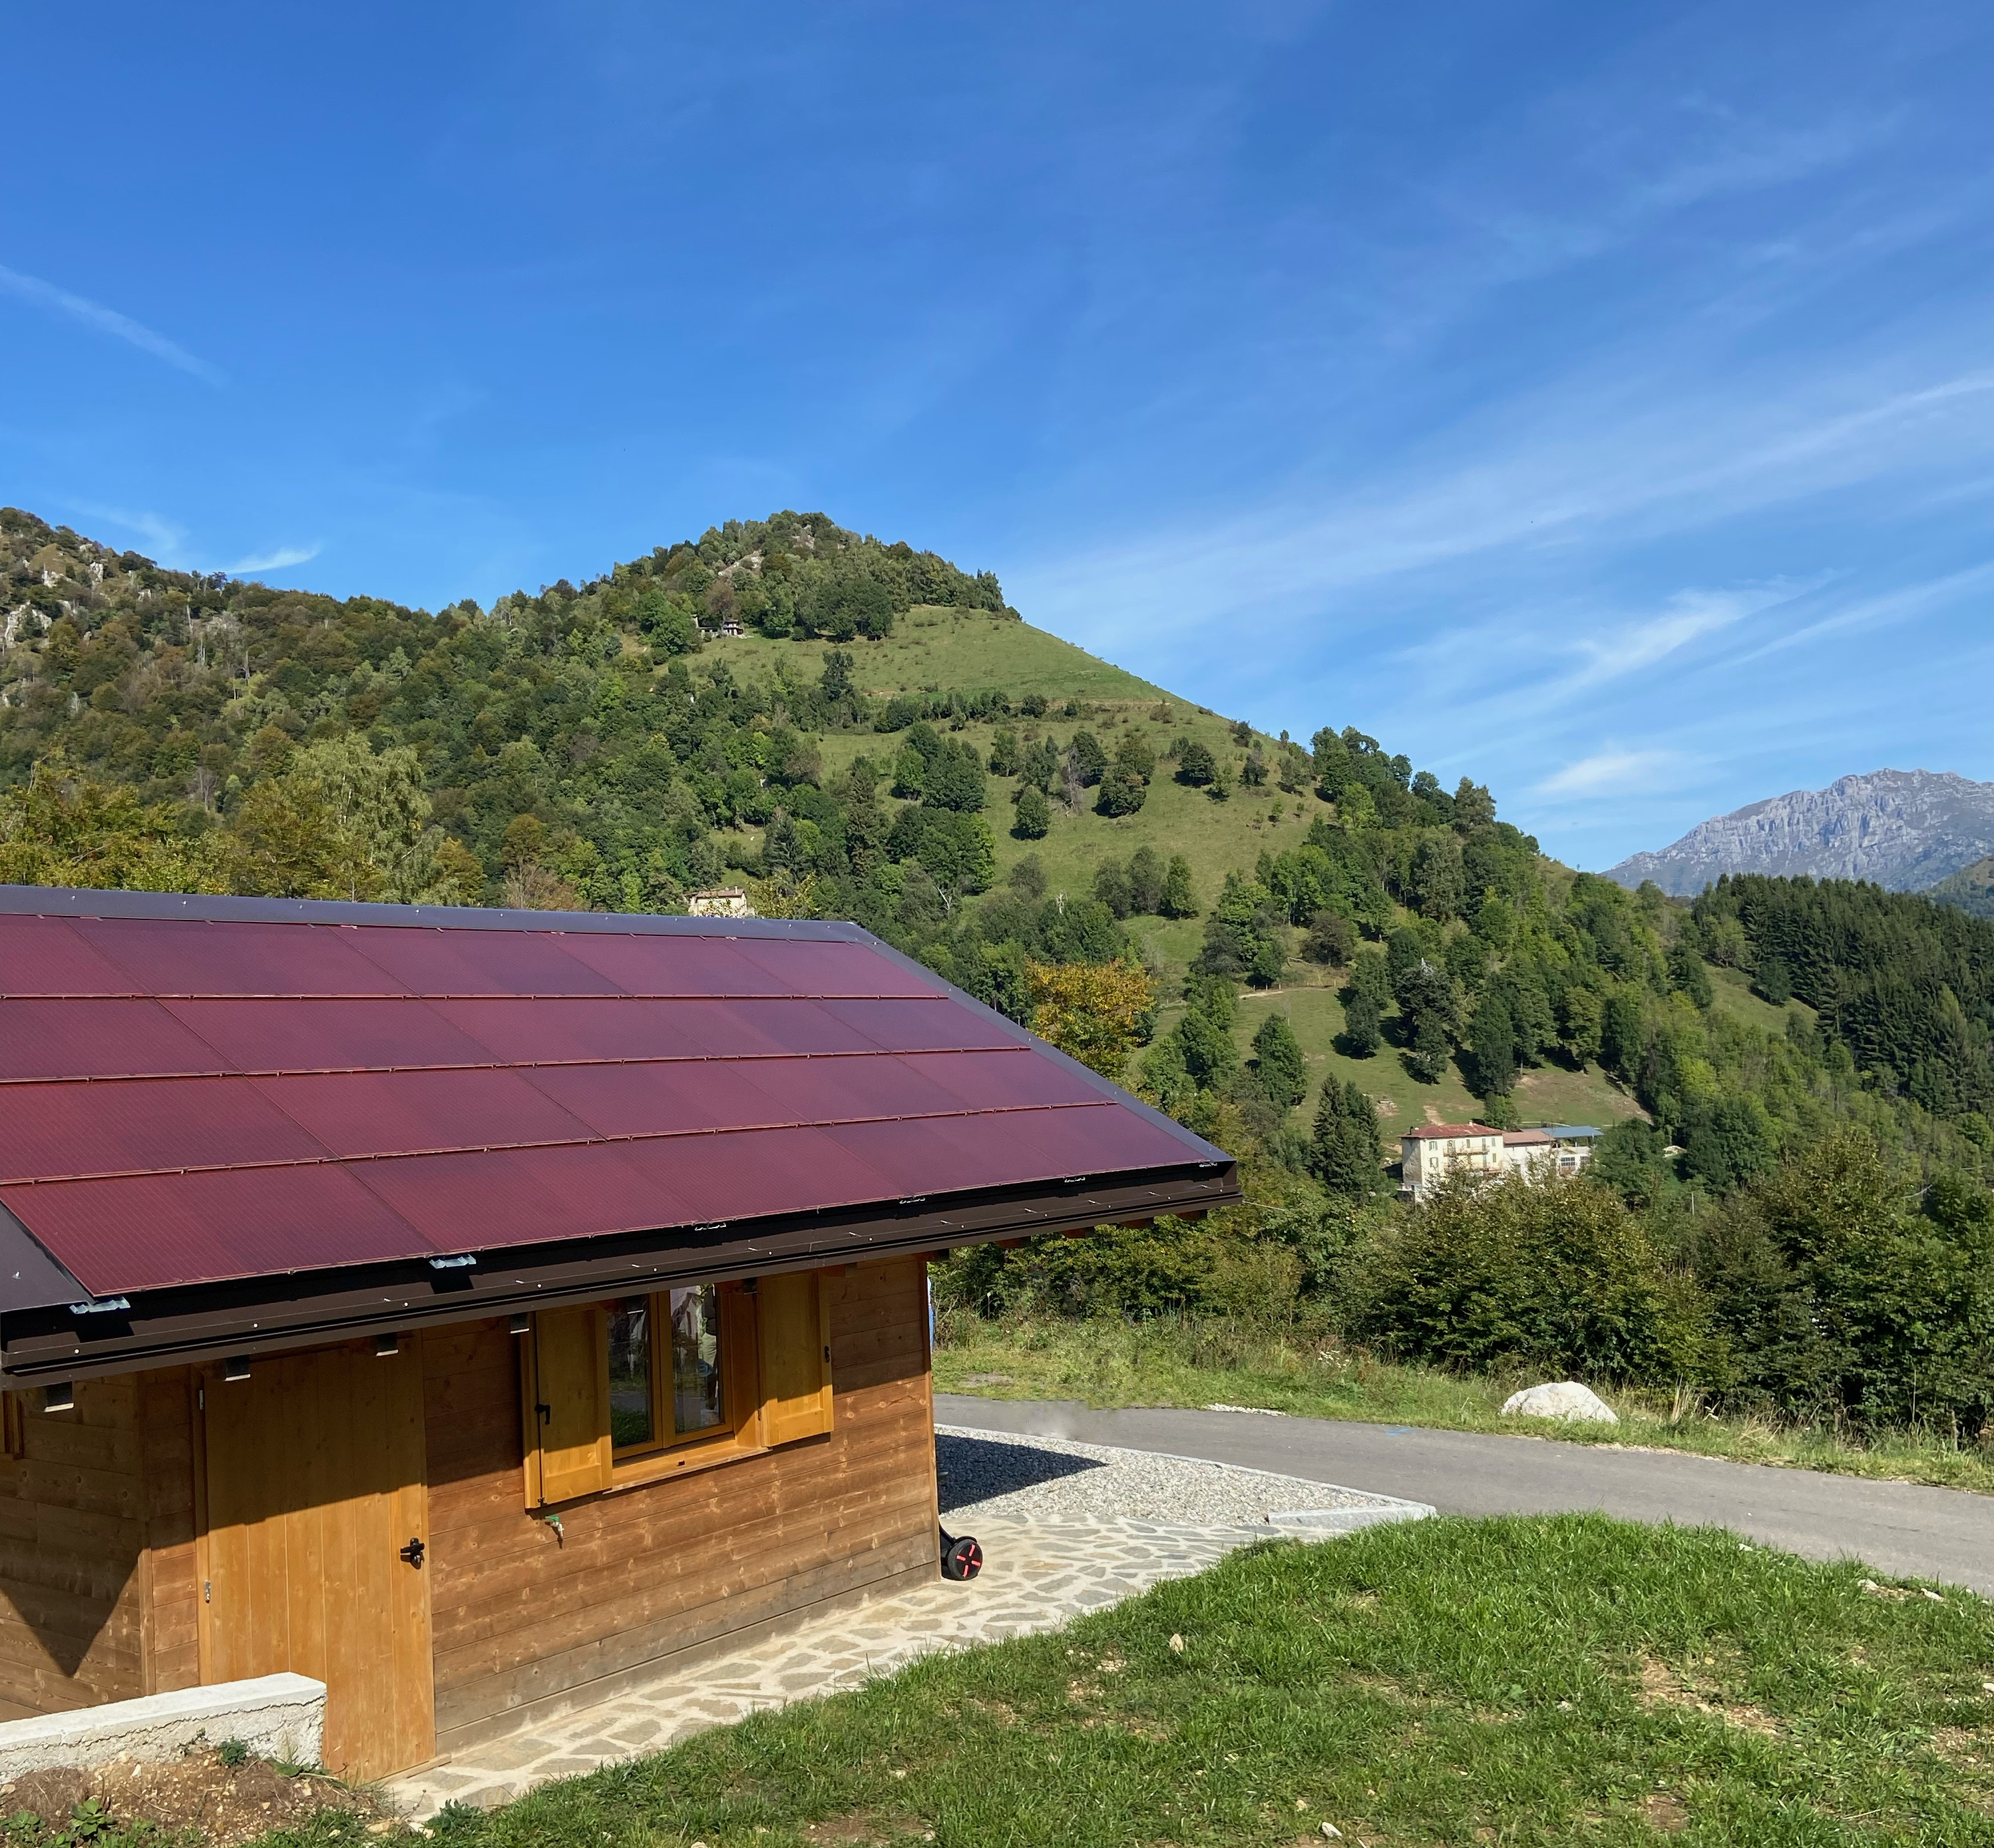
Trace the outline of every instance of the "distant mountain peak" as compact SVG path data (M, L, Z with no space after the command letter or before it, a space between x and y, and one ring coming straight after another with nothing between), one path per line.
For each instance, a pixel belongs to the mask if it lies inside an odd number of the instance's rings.
M1632 888L1650 879L1671 895L1692 896L1726 873L1868 879L1892 890L1924 890L1994 852L1994 783L1977 783L1952 772L1886 770L1842 777L1822 790L1793 791L1704 821L1660 852L1637 853L1611 869L1606 876Z

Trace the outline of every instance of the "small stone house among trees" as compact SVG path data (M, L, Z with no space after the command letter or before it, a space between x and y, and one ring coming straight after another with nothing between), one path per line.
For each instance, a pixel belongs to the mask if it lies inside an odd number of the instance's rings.
M324 1762L344 1778L372 1780L622 1689L747 1631L938 1574L938 1527L924 1258L958 1246L1197 1215L1241 1198L1229 1157L850 924L493 910L0 887L0 1719L292 1671L327 1684Z

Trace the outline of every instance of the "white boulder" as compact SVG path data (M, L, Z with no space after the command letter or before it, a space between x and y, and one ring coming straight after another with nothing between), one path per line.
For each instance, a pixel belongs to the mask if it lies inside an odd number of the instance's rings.
M1537 1385L1513 1394L1502 1404L1502 1415L1544 1418L1565 1421L1618 1424L1617 1414L1588 1387L1573 1380Z

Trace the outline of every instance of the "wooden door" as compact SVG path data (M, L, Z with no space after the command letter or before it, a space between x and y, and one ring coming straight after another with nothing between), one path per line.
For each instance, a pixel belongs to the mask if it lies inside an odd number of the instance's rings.
M426 1485L421 1359L412 1341L392 1356L377 1356L371 1345L254 1359L248 1379L228 1381L211 1370L202 1379L205 1496L200 1641L204 1684L290 1671L324 1681L328 1692L323 1759L327 1769L351 1781L368 1781L425 1761L434 1755Z

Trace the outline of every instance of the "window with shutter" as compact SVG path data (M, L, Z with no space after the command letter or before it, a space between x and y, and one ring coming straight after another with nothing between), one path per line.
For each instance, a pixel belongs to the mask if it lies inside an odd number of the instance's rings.
M756 1294L761 1339L763 1442L772 1446L830 1431L834 1418L829 1349L828 1294L819 1272L800 1272L764 1277L759 1281Z
M664 1476L828 1432L834 1426L827 1291L817 1272L763 1278L749 1284L692 1285L584 1308L540 1311L521 1349L527 1505L540 1507Z
M521 1373L526 1431L526 1493L529 1505L543 1505L591 1493L608 1486L612 1468L606 1310L600 1305L540 1312L522 1347Z

